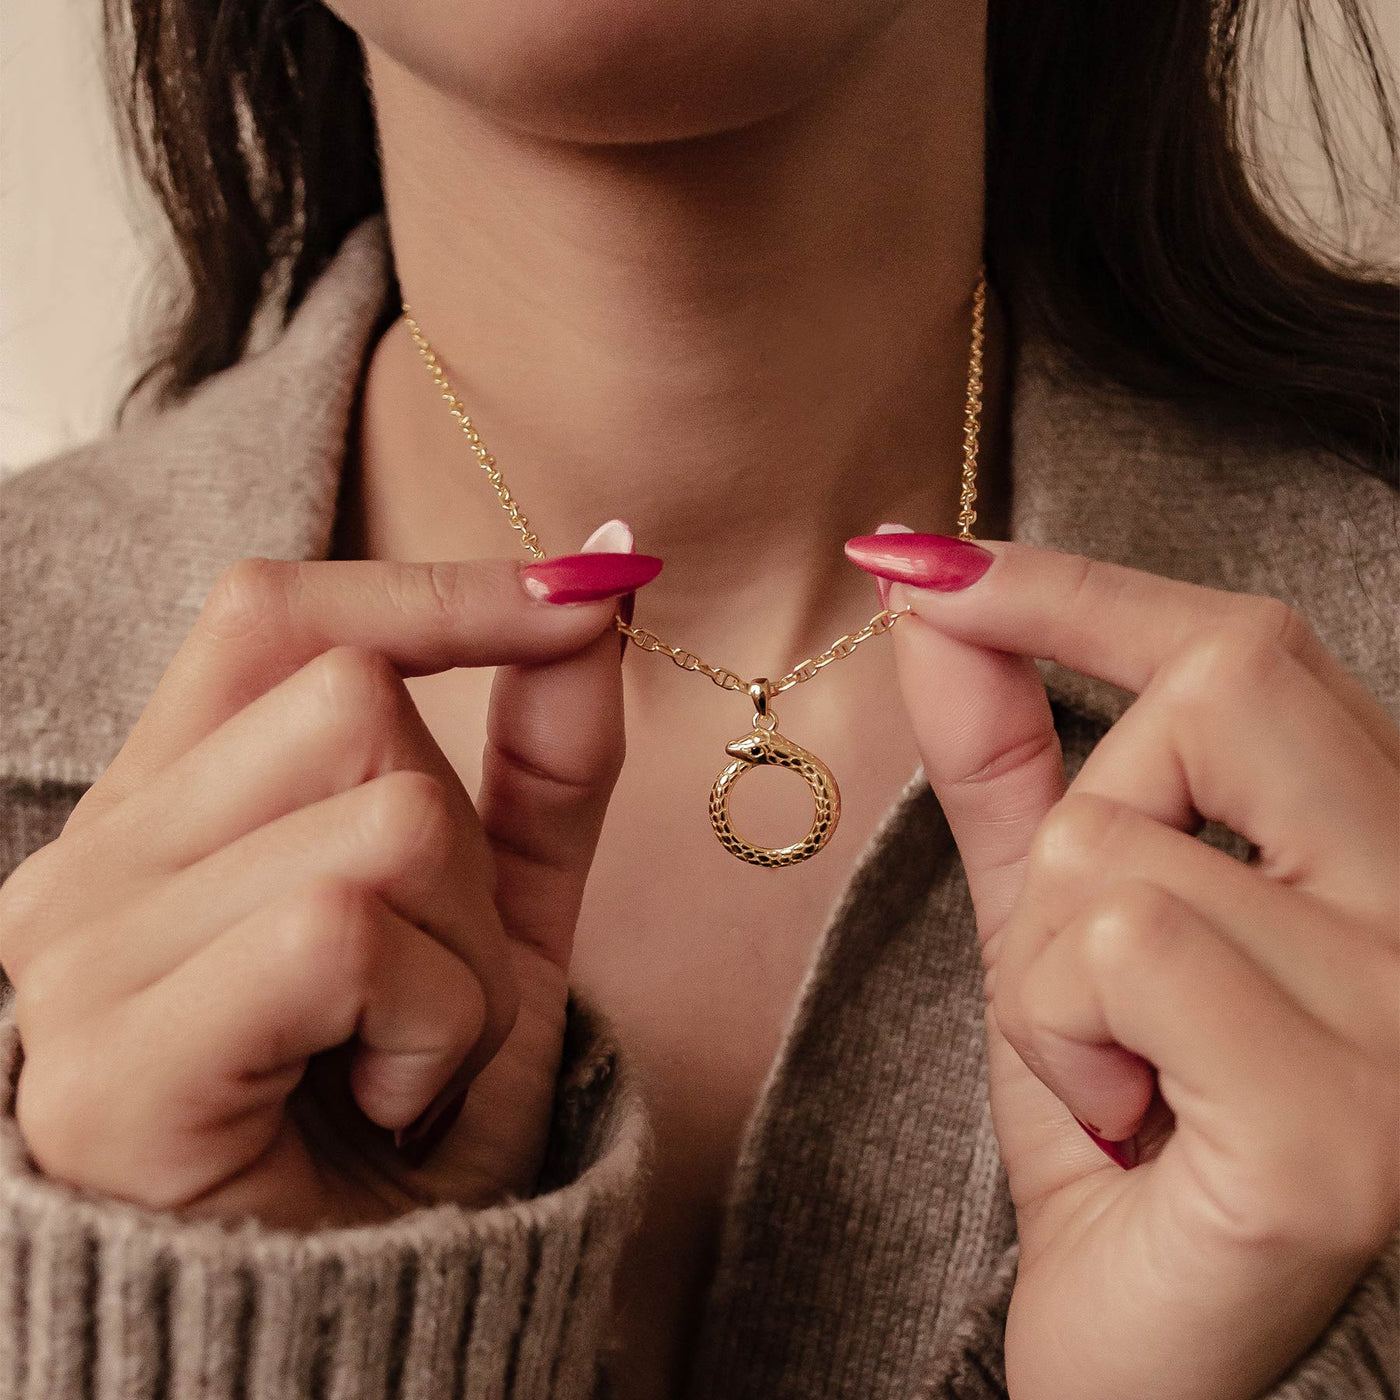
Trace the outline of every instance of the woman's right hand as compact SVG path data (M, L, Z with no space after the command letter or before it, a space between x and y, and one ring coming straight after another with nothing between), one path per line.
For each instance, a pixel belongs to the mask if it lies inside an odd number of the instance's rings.
M562 1047L568 961L583 889L624 746L614 597L654 577L660 562L635 555L593 553L526 567L504 559L445 565L247 560L225 572L117 758L78 804L60 837L28 858L0 890L0 962L12 982L23 1056L15 1117L35 1162L49 1177L154 1208L304 1227L380 1219L430 1199L482 1205L531 1190L541 1162ZM402 677L496 664L478 811L419 716ZM426 1163L419 1160L436 1131L396 1149L394 1130L446 1121L469 1084L464 1106ZM559 579L581 581L593 600L557 605L539 594Z

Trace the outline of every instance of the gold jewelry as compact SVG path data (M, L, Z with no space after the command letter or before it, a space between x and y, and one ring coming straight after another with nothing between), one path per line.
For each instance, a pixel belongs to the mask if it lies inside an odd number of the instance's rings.
M688 649L671 645L646 628L632 626L618 614L613 619L615 628L642 650L662 653L684 670L700 673L724 690L746 693L756 707L751 732L725 745L732 762L720 773L711 789L709 810L712 826L725 849L749 863L773 868L804 862L827 844L840 818L840 795L834 776L823 762L777 732L777 717L767 704L773 697L816 676L825 667L852 654L863 642L887 632L907 609L882 609L859 631L841 636L823 652L800 662L776 682L762 676L747 681L728 668L710 664ZM729 822L729 802L734 786L751 769L765 764L786 768L802 776L812 791L815 807L813 824L805 838L786 847L770 848L753 844L737 834ZM527 551L539 560L547 556L444 370L440 360L405 301L402 310L412 341ZM972 541L982 399L985 307L987 289L985 269L980 269L974 295L965 405L958 538Z

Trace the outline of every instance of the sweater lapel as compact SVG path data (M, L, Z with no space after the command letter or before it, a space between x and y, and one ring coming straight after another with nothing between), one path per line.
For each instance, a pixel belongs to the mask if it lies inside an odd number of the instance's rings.
M1332 653L1400 718L1400 662L1393 641L1393 605L1400 588L1400 553L1396 552L1398 495L1391 484L1256 422L1224 420L1078 377L1044 342L1027 344L1018 356L1012 404L1012 537L1020 542L1072 552L1219 589L1276 596L1302 611ZM1053 698L1107 723L1117 718L1132 696L1047 663L1042 669Z
M373 219L352 233L275 344L208 381L176 408L22 473L4 487L0 527L0 712L4 717L0 778L90 784L113 759L221 570L239 557L314 558L328 553L347 431L372 328L385 299L387 259L382 224Z

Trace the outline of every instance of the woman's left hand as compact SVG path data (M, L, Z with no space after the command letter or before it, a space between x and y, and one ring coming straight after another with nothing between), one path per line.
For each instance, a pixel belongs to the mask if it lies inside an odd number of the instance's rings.
M1317 1338L1369 1262L1384 1250L1400 1223L1400 739L1382 707L1330 656L1302 617L1277 600L1220 592L1070 555L1006 544L979 546L896 532L851 543L847 553L871 572L928 586L892 588L889 607L913 607L894 632L902 689L928 773L964 859L987 969L992 1109L1017 1215L1022 1254L1006 1334L1007 1379L1015 1400L1247 1400L1268 1388ZM1068 785L1044 688L1030 657L1044 657L1139 694ZM1203 817L1221 822L1259 848L1248 865L1194 838Z

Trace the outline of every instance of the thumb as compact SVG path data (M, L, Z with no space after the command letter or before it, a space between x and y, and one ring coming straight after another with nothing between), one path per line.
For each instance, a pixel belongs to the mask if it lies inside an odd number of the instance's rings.
M1066 789L1062 755L1045 689L1032 659L982 647L947 636L915 613L907 613L893 631L899 681L927 778L940 802L961 855L988 965L995 951L987 946L1007 920L1023 882L1025 865L1037 827ZM897 611L905 585L896 585L892 592L881 591ZM911 533L903 526L881 526L879 533Z
M501 666L494 675L477 807L497 865L495 900L507 934L567 971L578 913L604 816L625 752L621 673L617 633L610 627L584 648L555 662ZM635 547L630 527L613 519L592 534L580 552L632 553Z
M963 861L976 916L984 966L995 969L1001 956L999 939L1021 892L1036 831L1067 788L1063 759L1046 691L1032 659L953 637L914 612L903 615L894 635L900 684L929 781L943 808ZM941 539L922 561L914 541L887 565L873 536L846 547L860 566L919 578L921 587L946 594L981 577L995 558L994 549ZM1073 1072L1048 1079L1023 1052L1027 1041L1018 1035L1014 1053L1065 1103L1081 1102L1081 1080L1133 1104L1134 1122L1140 1116L1144 1090L1142 1061L1117 1049L1094 1045L1074 1063ZM1043 1097L1016 1092L1009 1097L1018 1110L998 1116L998 1133L1009 1171L1027 1160L1024 1148L1046 1143ZM1009 1085L1010 1049L1001 1038L1008 1029L999 1023L989 1049L994 1084ZM899 582L881 592L888 607L897 611L913 600L909 583ZM1121 1148L1100 1138L1081 1121L1086 1132L1117 1163L1128 1164ZM1060 1093L1072 1076L1074 1092L1067 1100Z

